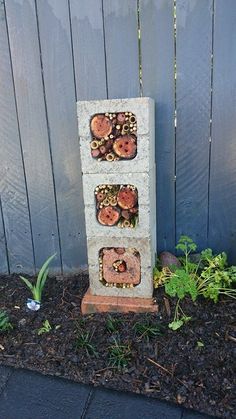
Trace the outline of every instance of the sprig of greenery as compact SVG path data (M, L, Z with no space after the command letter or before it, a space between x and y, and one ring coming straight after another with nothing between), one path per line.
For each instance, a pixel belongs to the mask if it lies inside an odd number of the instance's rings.
M114 318L110 315L109 314L106 322L106 328L108 332L113 333L118 332L120 324L121 324L121 320L119 319Z
M169 323L168 327L174 331L178 330L180 328L185 324L191 320L191 318L190 316L186 316L186 314L185 314L180 306L180 298L177 302L175 310L173 322Z
M93 343L92 342L93 335L95 330L91 333L88 331L83 330L77 323L77 330L76 345L77 349L81 349L85 350L88 356L92 355L96 357L97 356L97 352L95 347Z
M43 322L43 326L42 327L38 329L38 335L41 335L45 333L49 333L52 329L52 326L51 326L49 321L47 319Z
M113 341L113 345L112 345L108 348L109 354L109 363L114 367L115 367L119 370L120 370L127 366L131 358L131 348L129 344L122 344L119 339L115 339L114 337Z
M187 272L183 269L177 269L172 275L169 280L169 281L165 283L165 291L169 296L173 297L177 296L180 300L187 296L185 295L190 295L193 301L195 301L198 295L197 284L194 278Z
M216 303L222 294L231 298L236 298L236 291L235 287L236 281L236 266L227 267L227 256L225 252L214 255L211 249L204 249L201 253L197 263L193 262L190 257L191 253L196 251L197 247L193 240L187 236L181 236L177 245L176 249L182 252L185 256L180 256L181 268L177 267L160 269L156 268L154 271L154 286L164 285L166 293L171 297L178 297L175 314L173 322L168 325L175 331L191 319L183 313L179 313L183 310L179 307L179 301L189 295L194 302L199 295L212 300Z
M6 312L1 310L0 313L0 333L9 331L13 329L13 326L11 322L10 321L9 317Z
M163 334L160 327L151 323L149 320L146 320L146 321L142 323L140 322L136 322L133 327L133 328L135 332L138 336L138 339L141 340L144 338L146 338L148 342L149 340L150 339Z
M42 294L48 275L49 270L48 267L51 261L55 258L56 254L57 253L55 253L47 259L41 268L39 272L37 277L36 284L34 285L26 278L22 276L20 276L21 280L23 281L30 290L35 301L41 302Z

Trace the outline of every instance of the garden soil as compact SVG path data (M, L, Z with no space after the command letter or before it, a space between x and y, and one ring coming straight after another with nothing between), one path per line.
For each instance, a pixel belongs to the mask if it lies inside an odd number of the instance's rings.
M31 312L26 307L26 300L31 295L18 276L0 276L0 309L7 312L13 325L13 330L0 335L0 364L34 370L42 373L64 377L79 382L142 394L177 403L211 415L227 418L236 418L236 339L235 300L222 299L217 304L201 299L194 303L186 298L182 305L187 316L192 316L192 320L178 331L174 332L167 327L173 317L174 309L174 300L167 299L161 289L156 291L156 299L159 306L159 312L154 314L112 314L98 314L82 317L80 309L81 300L88 286L88 275L81 274L76 276L64 278L60 277L50 278L46 285L41 309L37 312ZM120 370L111 364L109 348L114 344L114 340L120 344L130 346L130 358L126 367ZM159 327L162 334L153 338L137 335L135 325L148 322ZM86 349L77 348L77 337L87 333L95 353L91 354ZM48 333L37 335L45 320L48 320L52 328ZM118 320L114 332L109 331L108 324L112 318Z

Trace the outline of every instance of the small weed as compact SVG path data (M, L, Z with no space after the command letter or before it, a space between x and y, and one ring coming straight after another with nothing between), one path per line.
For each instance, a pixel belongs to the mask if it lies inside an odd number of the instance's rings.
M0 333L2 332L6 332L13 329L13 325L11 323L9 319L9 317L5 311L0 311Z
M41 335L45 333L49 333L52 329L52 328L48 320L46 320L43 322L43 326L42 327L38 329L38 335Z
M180 328L185 324L190 321L191 321L192 318L190 316L186 316L181 307L180 306L180 298L177 302L175 310L173 322L169 323L168 327L174 331L178 330Z
M93 355L93 356L97 356L97 353L94 345L91 341L94 333L95 332L91 333L88 331L83 331L82 329L78 328L76 341L76 345L77 349L81 349L85 350L88 356Z
M109 360L111 365L119 370L127 366L131 358L131 349L130 344L121 344L120 340L114 338L113 341L115 343L108 348L109 354Z
M121 320L114 318L110 315L109 314L106 322L106 328L108 332L113 333L118 332L119 330L119 325L121 324Z
M205 346L203 342L201 341L197 341L197 349L200 349L204 347Z
M148 319L147 321L143 323L139 322L136 322L133 327L133 328L135 332L138 336L140 341L144 338L146 338L148 342L150 338L155 338L153 337L159 336L163 334L160 327L156 325L153 325Z

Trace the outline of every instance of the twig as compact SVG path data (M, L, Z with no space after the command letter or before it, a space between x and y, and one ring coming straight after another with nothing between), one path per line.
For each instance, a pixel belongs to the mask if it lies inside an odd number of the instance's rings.
M226 339L229 340L234 341L232 342L236 342L236 338L228 334L227 335Z
M155 361L149 358L147 358L147 360L165 372L170 375L171 375L172 378L174 378L188 389L190 388L183 382L183 381L178 378L174 376L173 377L173 373Z
M111 366L109 367L108 367L95 371L95 374L105 371L111 369L116 369L116 367Z

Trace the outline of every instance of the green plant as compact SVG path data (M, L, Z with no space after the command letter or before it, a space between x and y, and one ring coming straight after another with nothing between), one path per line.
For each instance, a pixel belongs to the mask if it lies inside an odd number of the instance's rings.
M112 345L108 348L109 354L109 361L112 366L117 368L119 370L127 366L131 358L131 349L130 344L121 344L120 339L115 339L114 337L113 341L113 345Z
M177 250L182 252L185 256L180 256L181 267L174 266L170 269L166 267L160 270L157 266L154 272L154 286L164 285L166 294L172 297L178 297L178 301L176 305L174 319L168 326L173 330L177 330L185 323L190 320L190 317L186 316L180 306L179 302L187 296L191 297L192 301L196 300L199 295L212 300L216 303L222 294L232 298L236 298L236 290L234 287L236 283L236 266L227 267L227 256L225 251L215 256L210 248L202 251L196 263L190 257L191 253L196 251L197 247L193 240L187 236L181 236L176 247Z
M178 330L180 328L185 324L191 320L191 318L190 316L186 316L186 314L185 314L180 306L180 298L177 302L175 309L174 318L172 322L170 323L169 323L168 327L174 331Z
M197 341L197 349L200 349L204 347L205 346L203 342L201 341Z
M195 272L198 266L190 261L189 256L191 253L196 251L197 247L197 246L193 241L192 239L187 236L183 235L181 235L179 240L177 246L176 244L176 249L181 251L184 253L184 257L179 258L182 263L183 267L186 272L187 273Z
M146 320L146 321L142 323L140 322L136 322L133 327L133 328L138 336L140 341L142 338L146 338L148 342L150 338L155 338L153 337L159 336L163 334L160 327L151 323L150 320Z
M38 335L42 335L42 334L50 332L52 329L52 328L48 320L46 320L43 322L43 326L42 327L38 329Z
M2 332L6 332L13 329L13 325L11 323L9 319L9 317L6 312L1 310L0 313L0 333Z
M210 299L211 299L216 303L222 294L232 298L236 298L236 289L232 287L234 287L236 283L236 266L227 267L227 256L225 252L215 255L214 256L211 249L206 249L201 252L201 259L204 266L197 280L197 288L198 294Z
M109 314L106 322L106 328L108 332L113 333L118 332L119 328L120 323L121 325L121 320L119 319L114 318L110 315Z
M34 285L26 278L22 276L19 276L22 280L30 290L32 294L34 300L40 303L41 302L42 294L48 275L49 270L48 267L51 261L55 258L56 254L55 252L55 254L49 257L45 262L41 268L39 272L37 277L36 284Z
M95 347L93 343L91 342L93 337L94 331L92 334L91 332L82 330L79 328L77 332L76 344L76 348L85 350L88 356L90 355L97 356L96 348Z

